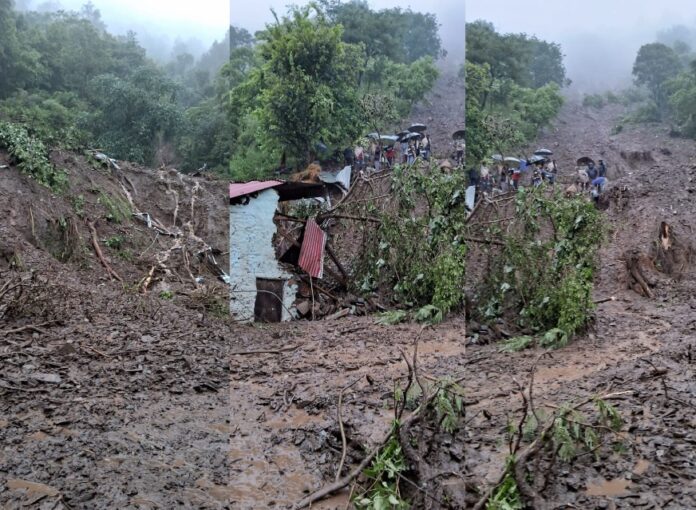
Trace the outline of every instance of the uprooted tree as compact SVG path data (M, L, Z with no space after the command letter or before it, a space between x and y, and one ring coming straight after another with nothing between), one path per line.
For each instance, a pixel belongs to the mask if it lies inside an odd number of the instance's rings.
M566 197L550 188L520 191L516 194L484 199L470 212L465 203L466 178L459 172L449 173L433 165L429 167L397 167L392 174L362 185L373 197L356 199L349 208L355 215L373 220L361 226L362 248L353 265L355 290L403 312L392 316L395 322L406 319L411 309L422 322L437 322L449 313L459 311L467 304L471 315L482 323L506 321L512 330L544 337L542 346L563 346L590 321L594 305L592 298L593 282L598 262L597 253L603 239L604 230L601 215L591 203L580 197Z

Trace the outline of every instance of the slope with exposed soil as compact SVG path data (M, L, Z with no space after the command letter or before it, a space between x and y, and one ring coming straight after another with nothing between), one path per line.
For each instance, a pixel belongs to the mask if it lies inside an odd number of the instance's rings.
M236 326L213 317L210 304L226 294L207 264L194 256L204 238L217 254L227 243L226 184L186 177L164 169L157 171L124 164L120 172L93 164L83 156L53 152L52 161L69 173L70 191L56 195L20 173L14 166L0 170L0 328L0 503L3 508L221 508L227 504L229 424L227 382L229 367L225 354L236 337ZM121 282L110 276L95 255L90 224L94 226L97 245ZM159 232L129 215L137 211L148 212L162 227ZM196 291L189 271L205 281ZM10 163L6 155L0 152L0 164ZM180 233L176 238L161 232Z

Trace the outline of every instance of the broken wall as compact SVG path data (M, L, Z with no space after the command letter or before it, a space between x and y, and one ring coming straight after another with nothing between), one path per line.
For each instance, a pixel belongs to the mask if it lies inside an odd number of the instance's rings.
M273 242L276 226L273 220L279 200L276 190L270 189L261 192L245 204L230 205L230 312L233 318L241 322L250 322L254 320L254 311L257 295L257 278L283 280L282 303L282 321L293 319L291 313L298 287L292 281L293 275L284 270L277 260Z

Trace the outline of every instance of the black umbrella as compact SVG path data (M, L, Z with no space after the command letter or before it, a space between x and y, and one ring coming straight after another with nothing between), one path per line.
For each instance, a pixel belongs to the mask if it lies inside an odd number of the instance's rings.
M410 132L421 133L426 131L427 130L427 126L423 124L420 124L416 123L409 127L408 129Z
M536 164L537 163L546 161L546 158L543 156L539 155L535 155L528 161L532 164Z
M577 160L577 166L585 166L591 163L595 164L594 163L594 159L593 161L590 157L584 156L586 157L582 157Z
M538 149L534 154L538 156L549 156L553 155L553 152L551 150L547 149Z
M455 132L454 132L452 136L453 140L460 140L465 138L465 129L462 129Z
M419 140L423 138L423 134L417 132L413 132L411 133L404 138L407 140L416 139L420 139Z

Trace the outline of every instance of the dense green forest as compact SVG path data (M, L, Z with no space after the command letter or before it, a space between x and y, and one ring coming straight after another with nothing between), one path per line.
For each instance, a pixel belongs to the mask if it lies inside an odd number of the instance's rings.
M492 24L484 21L476 21L466 26L466 39L467 51L466 62L460 74L466 77L467 164L475 164L490 155L492 151L508 155L534 139L541 128L547 125L558 113L563 103L561 88L568 85L561 47L557 44L521 34L499 34Z
M279 166L302 167L315 158L324 159L352 144L369 130L384 131L408 115L413 105L431 89L438 76L435 60L443 53L435 16L397 8L375 11L364 1L341 2L334 0L324 0L318 4L292 10L255 35L255 44L233 48L227 72L230 87L225 105L228 112L233 143L230 167L232 178L243 179L258 177Z
M292 8L255 35L241 28L231 27L223 40L215 43L199 60L182 50L163 66L149 58L133 32L123 37L109 34L98 10L88 3L78 12L18 12L10 0L0 0L0 121L0 129L10 123L23 127L27 134L48 147L99 148L113 157L149 164L169 163L187 172L205 166L240 180L270 174L281 166L300 167L316 157L325 158L351 144L368 131L392 128L432 87L438 75L435 62L443 53L435 16L397 8L373 11L365 1L324 0L307 8Z

